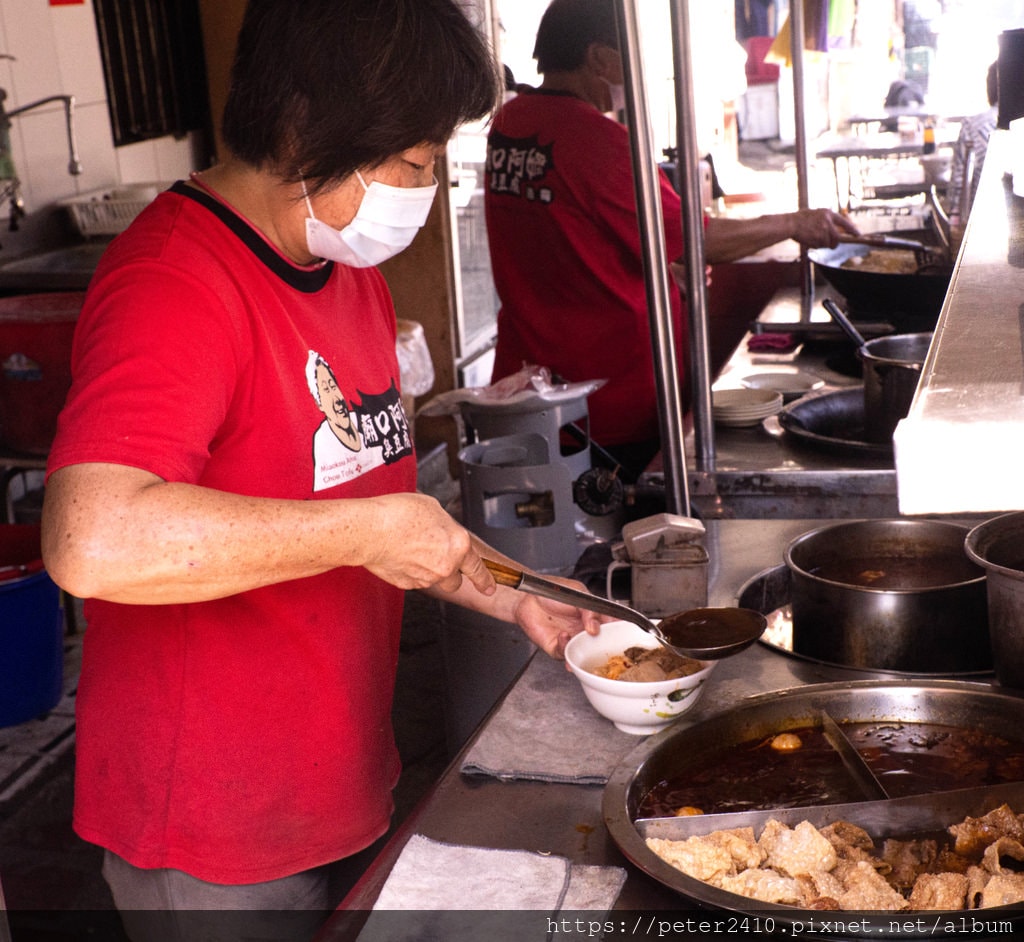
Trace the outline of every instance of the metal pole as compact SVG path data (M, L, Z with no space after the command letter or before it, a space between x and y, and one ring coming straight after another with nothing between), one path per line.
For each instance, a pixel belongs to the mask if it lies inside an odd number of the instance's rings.
M13 938L10 929L10 925L7 916L7 908L2 889L2 885L0 885L0 942L12 942Z
M627 118L629 126L635 190L650 325L666 491L666 505L669 512L688 516L690 512L683 428L684 417L676 361L676 344L672 313L668 263L658 174L644 83L636 0L619 0L617 6L618 26L623 59Z
M672 0L672 22L677 132L678 183L683 205L682 225L685 248L686 289L689 317L690 348L696 464L699 471L714 471L715 453L711 391L710 335L705 276L705 256L703 217L694 103L692 49L688 0Z
M803 0L792 0L790 18L791 33L790 37L794 92L795 155L797 172L798 208L802 210L809 208L809 189L808 185L809 163L804 97L805 89L804 66L804 15ZM807 247L801 245L800 254L801 309L801 321L810 322L814 301L813 273Z

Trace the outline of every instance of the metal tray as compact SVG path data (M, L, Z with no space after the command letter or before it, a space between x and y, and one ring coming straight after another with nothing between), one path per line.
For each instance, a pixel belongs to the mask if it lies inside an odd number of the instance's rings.
M843 922L845 938L922 938L920 930L914 927L914 913L824 913L752 900L713 887L679 872L648 849L641 831L653 826L648 822L636 823L640 799L658 782L681 773L714 749L814 723L823 709L839 722L877 722L930 723L980 730L1019 742L1024 724L1024 697L999 692L984 684L938 680L924 683L873 681L814 685L752 697L732 709L688 726L678 724L644 741L626 756L610 777L603 794L602 815L611 836L627 859L644 873L684 897L692 906L728 913L752 914L774 921L775 930L791 936L796 928L813 938L808 925L820 925L829 916ZM822 806L813 814L825 823L832 809L841 809L845 819L863 825L875 839L941 831L961 819L960 810L978 816L1006 802L1018 812L1024 811L1024 782L971 790L967 797L951 792L839 806ZM956 935L956 921L964 912L927 912L930 939ZM966 911L981 920L1013 922L1018 929L1024 913L1018 906ZM908 825L894 834L887 826L903 819ZM713 816L707 816L708 832L717 829ZM887 833L877 833L883 821Z

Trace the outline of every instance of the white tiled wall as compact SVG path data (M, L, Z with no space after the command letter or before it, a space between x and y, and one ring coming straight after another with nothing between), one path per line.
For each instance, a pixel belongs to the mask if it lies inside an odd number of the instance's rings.
M58 102L12 119L12 147L26 208L31 213L65 198L108 186L153 181L170 181L187 175L193 169L191 141L169 138L114 149L92 1L77 4L50 6L48 0L0 0L0 52L15 59L0 59L0 87L8 92L4 106L10 110L57 93L75 95L75 132L83 173L76 177L68 173L69 154L63 106ZM0 206L0 218L7 218L7 206Z

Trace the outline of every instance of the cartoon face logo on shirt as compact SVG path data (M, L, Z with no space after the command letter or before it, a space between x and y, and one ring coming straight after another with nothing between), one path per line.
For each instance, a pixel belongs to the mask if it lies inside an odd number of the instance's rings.
M310 392L323 418L313 434L314 491L324 490L348 482L380 466L394 463L414 453L408 421L394 380L382 394L358 393L359 405L346 398L328 362L315 351L309 351L306 367L306 376Z
M512 138L493 130L488 138L487 170L491 194L523 198L535 202L547 204L553 201L552 188L543 184L543 179L554 166L553 144L541 145L536 136L525 139Z
M317 355L313 364L314 382L311 386L319 408L324 415L326 424L344 447L354 452L359 451L362 447L356 422L338 386L337 381L329 365Z

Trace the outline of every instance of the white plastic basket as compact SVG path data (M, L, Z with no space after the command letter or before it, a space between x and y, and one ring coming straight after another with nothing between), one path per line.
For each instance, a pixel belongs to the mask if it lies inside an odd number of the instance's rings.
M98 235L116 235L123 231L167 184L141 184L125 187L100 189L61 201L60 205L67 208L74 224L83 237Z

